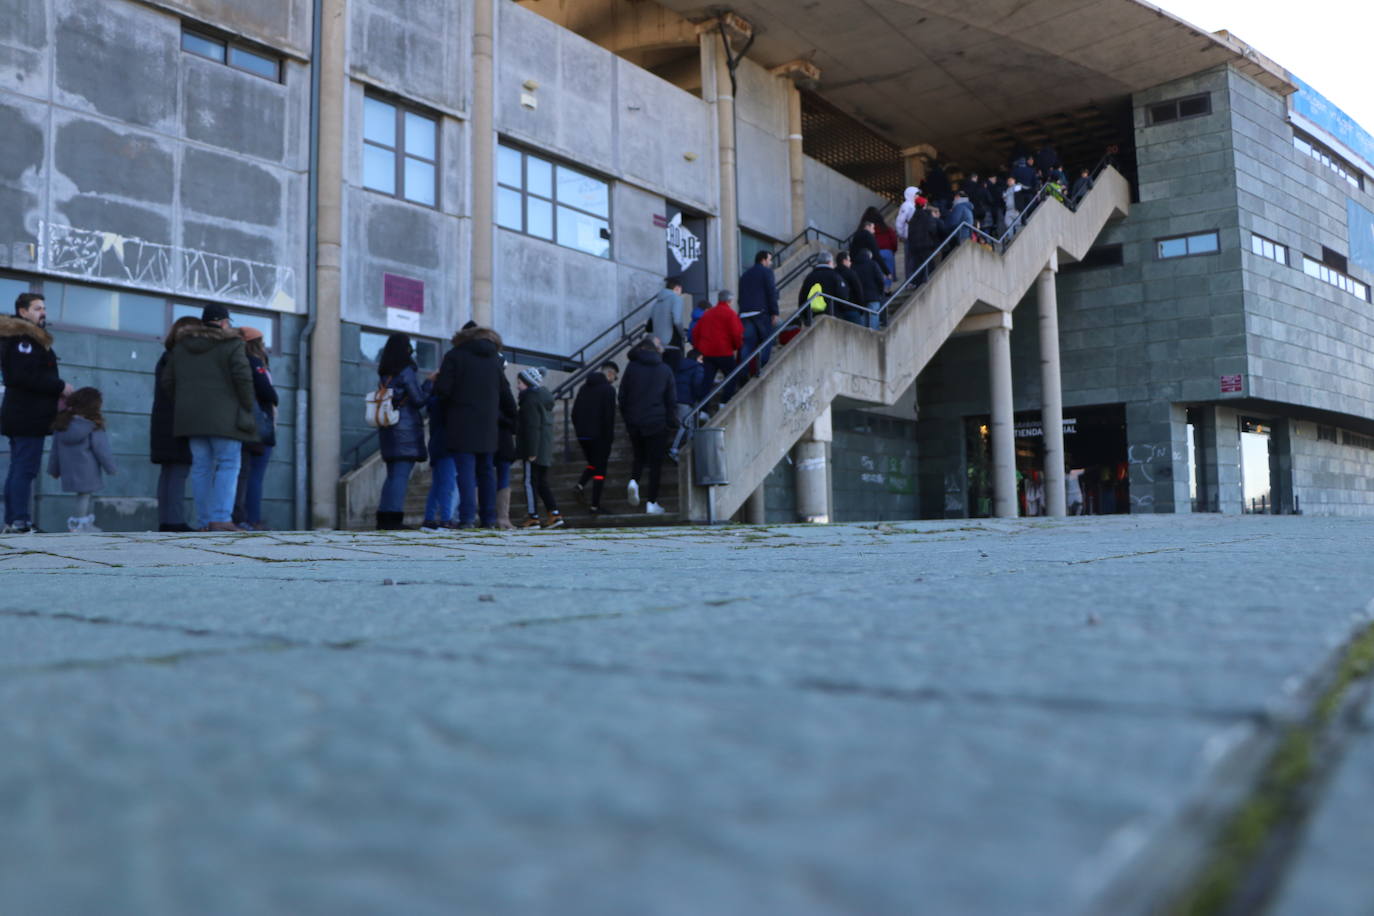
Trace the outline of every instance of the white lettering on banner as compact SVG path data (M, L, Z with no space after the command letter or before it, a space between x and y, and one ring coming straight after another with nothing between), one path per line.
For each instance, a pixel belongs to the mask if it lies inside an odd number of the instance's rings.
M669 221L666 230L667 247L677 261L682 270L686 270L701 257L701 244L699 239L688 229L682 225L682 214L679 212Z
M1016 438L1037 438L1043 436L1043 428L1041 423L1025 423L1015 425L1014 434ZM1065 418L1063 422L1063 431L1064 435L1076 434L1076 418Z

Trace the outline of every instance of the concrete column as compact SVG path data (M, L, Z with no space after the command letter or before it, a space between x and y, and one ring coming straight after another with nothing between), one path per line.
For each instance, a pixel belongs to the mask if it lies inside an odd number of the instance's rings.
M727 56L718 30L712 29L701 34L704 63L710 62L713 69L718 138L719 197L718 208L719 250L716 262L720 280L717 286L734 290L740 270L736 173L736 142L734 98Z
M921 144L916 146L903 149L901 153L903 157L905 180L908 186L922 186L930 164L936 157L937 153L936 149L928 144Z
M994 516L1001 518L1013 518L1018 516L1016 479L1012 372L1010 337L1010 314L1003 326L988 329L989 362L991 397L991 437L993 468Z
M310 405L310 528L331 529L337 525L341 441L340 406L341 378L341 263L343 226L342 213L346 71L345 51L348 19L346 0L323 0L321 38L314 62L320 73L318 185L317 244L315 327L311 337L309 367Z
M807 227L801 97L801 91L793 84L789 89L788 98L788 128L789 168L791 183L791 226L793 236L799 235Z
M471 304L472 320L489 328L493 322L494 277L495 115L494 37L495 25L494 0L475 0L473 50L473 92L471 118L472 213L471 268L472 293Z
M763 483L751 494L746 504L745 518L750 524L761 525L766 523L766 487Z
M1057 260L1053 255L1048 265L1041 271L1038 280L1039 325L1042 395L1042 421L1046 479L1047 513L1053 517L1065 517L1067 513L1065 490L1065 454L1064 447L1061 369L1058 325L1056 280Z
M832 438L832 412L828 407L793 449L798 516L802 522L828 524L831 516L831 497L827 453L828 445Z

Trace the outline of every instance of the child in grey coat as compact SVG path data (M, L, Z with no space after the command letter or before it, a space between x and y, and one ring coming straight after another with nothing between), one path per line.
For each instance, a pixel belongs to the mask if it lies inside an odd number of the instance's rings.
M114 475L117 469L101 412L103 400L100 391L90 386L75 391L67 400L65 408L58 413L53 423L54 439L48 469L50 476L60 478L64 492L76 494L75 515L68 519L68 530L72 532L98 532L91 509L91 495L103 487L102 472Z

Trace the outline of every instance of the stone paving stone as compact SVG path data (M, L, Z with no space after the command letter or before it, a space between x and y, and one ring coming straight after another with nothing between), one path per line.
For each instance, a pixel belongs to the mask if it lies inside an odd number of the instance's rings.
M137 564L0 571L0 635L17 658L110 660L98 666L0 668L0 913L570 913L1005 914L1090 912L1121 869L1123 839L1163 832L1208 788L1223 750L1270 728L1363 620L1374 586L1374 521L1198 517L1138 518L448 536L354 533L59 539L70 557L137 556ZM1349 890L1374 890L1361 871Z

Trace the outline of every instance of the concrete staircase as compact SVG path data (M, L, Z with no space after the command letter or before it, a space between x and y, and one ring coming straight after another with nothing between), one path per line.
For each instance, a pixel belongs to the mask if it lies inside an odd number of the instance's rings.
M970 315L1011 313L1052 258L1081 260L1110 219L1126 215L1130 204L1129 181L1109 166L1098 175L1093 189L1073 211L1052 199L1045 199L1002 253L972 242L958 246L916 291L889 306L889 326L879 333L824 315L784 347L776 348L768 367L712 419L711 425L724 427L725 467L730 483L712 488L714 505L709 507L707 488L690 487L686 516L692 520L721 519L733 517L778 463L840 396L871 404L892 405L903 395L943 344Z

